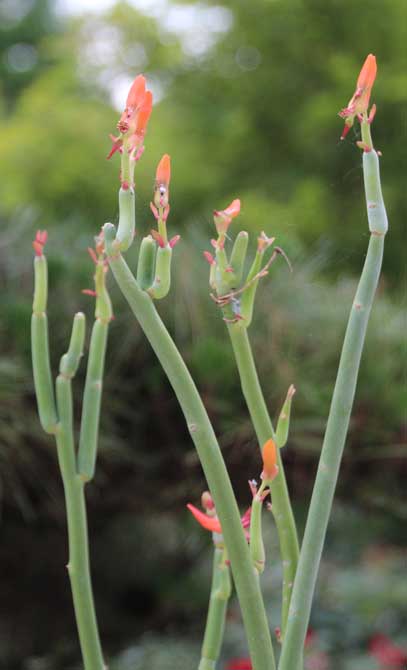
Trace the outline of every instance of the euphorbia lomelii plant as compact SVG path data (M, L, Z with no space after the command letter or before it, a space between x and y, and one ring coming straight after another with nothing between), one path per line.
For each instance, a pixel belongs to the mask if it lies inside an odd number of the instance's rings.
M247 637L251 666L255 670L276 670L275 648L280 647L279 670L303 670L303 650L316 579L348 425L369 314L380 273L387 219L381 192L378 157L369 131L376 109L367 110L376 73L376 59L370 53L361 71L353 97L340 114L346 121L342 139L357 118L360 123L367 211L371 236L367 255L347 328L318 471L301 548L299 544L280 451L287 443L294 386L289 388L275 428L260 386L248 335L260 280L267 276L275 259L286 254L266 231L259 234L254 260L248 271L245 264L249 235L244 230L238 233L229 254L228 247L230 233L241 210L241 199L235 198L227 208L213 211L217 237L211 241L213 252L203 252L210 265L209 282L212 297L228 330L245 398L262 455L263 465L259 485L252 479L249 484L252 495L251 509L240 515L228 472L215 434L190 373L156 309L154 302L167 296L170 290L173 249L180 236L167 237L171 156L164 154L157 166L151 210L158 226L141 240L135 277L123 256L135 240L135 165L142 156L147 125L152 109L152 96L142 75L136 77L126 101L108 159L118 152L121 157L118 228L107 222L96 239L95 249L90 252L96 266L95 289L87 292L96 297L95 322L91 340L78 450L74 443L71 386L82 353L85 323L82 313L75 316L69 350L61 360L55 400L48 353L47 305L46 233L39 231L33 244L35 255L35 287L32 328L33 367L40 419L45 431L55 435L66 498L70 552L69 566L76 616L85 670L104 670L90 582L84 487L94 474L107 330L113 312L106 286L106 274L109 267L130 307L153 348L177 396L210 489L202 495L203 512L189 504L189 509L204 528L213 532L214 554L211 596L199 670L214 670L220 653L228 601L234 581ZM261 589L261 577L266 560L282 560L283 582L280 628L273 645ZM280 559L267 553L263 540L262 510L268 496L267 506L273 514L280 545Z

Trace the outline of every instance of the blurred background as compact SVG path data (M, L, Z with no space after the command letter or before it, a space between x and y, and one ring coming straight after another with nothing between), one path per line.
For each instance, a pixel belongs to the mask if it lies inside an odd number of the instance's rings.
M165 151L172 155L170 233L183 235L174 253L174 289L158 307L194 375L219 438L241 508L249 505L248 479L259 475L259 454L219 311L208 295L208 267L202 255L213 235L212 210L225 208L234 197L242 198L242 212L230 231L249 230L253 249L260 230L276 237L292 262L293 273L279 260L259 289L255 317L250 333L271 415L277 417L289 384L297 386L289 442L284 451L286 471L300 530L304 524L347 318L368 240L357 126L341 143L342 122L336 114L351 98L359 70L369 51L378 56L378 75L372 97L378 108L373 130L376 147L382 151L382 181L390 222L383 273L369 328L349 434L312 615L313 636L308 657L308 670L401 670L407 638L406 528L405 335L405 166L407 77L405 0L365 0L363 5L345 0L226 0L222 2L75 0L0 0L0 280L1 284L0 361L0 492L1 512L0 585L0 668L11 670L71 669L81 667L66 570L67 552L64 501L53 441L42 432L37 418L30 363L29 326L33 285L31 241L37 228L48 229L50 281L49 311L53 370L66 349L73 312L83 309L92 321L93 301L80 292L91 285L93 268L85 250L105 220L117 221L118 157L105 161L116 124L134 75L144 72L155 99L143 158L136 168L138 239L153 226L149 206L156 163ZM93 578L102 639L111 670L186 670L197 665L207 603L211 555L210 538L189 519L185 503L198 504L205 482L176 400L142 333L111 281L115 312L109 343L97 474L88 491ZM275 531L270 522L267 532L268 567L263 578L272 626L278 624L281 577ZM236 601L230 607L221 668L248 654ZM84 363L75 385L78 417L85 370ZM127 257L135 265L137 243Z

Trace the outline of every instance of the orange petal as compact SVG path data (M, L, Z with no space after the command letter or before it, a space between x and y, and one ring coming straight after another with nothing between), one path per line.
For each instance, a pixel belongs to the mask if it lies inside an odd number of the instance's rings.
M143 103L144 97L146 93L146 83L145 79L143 75L138 75L135 79L131 87L127 97L126 104L126 108L131 107L135 108L139 106Z
M270 480L274 479L278 472L277 461L277 449L274 441L270 438L264 445L262 450L263 464L263 471L262 475L263 479Z
M201 526L206 529L213 532L218 533L222 532L220 523L218 519L209 516L201 511L191 504L187 504L187 507Z
M357 83L357 88L366 89L366 88L370 89L372 87L376 77L377 69L376 59L373 54L369 54L366 59L363 65L358 78Z
M156 176L156 183L168 185L170 181L171 172L170 161L170 157L168 154L164 154L159 163L157 167Z
M224 214L229 217L233 218L237 216L240 212L241 203L239 198L232 201L232 203L224 210Z

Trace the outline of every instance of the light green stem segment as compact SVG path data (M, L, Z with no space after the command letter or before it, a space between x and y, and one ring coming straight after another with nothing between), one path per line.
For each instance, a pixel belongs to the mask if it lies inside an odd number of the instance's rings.
M215 547L214 553L211 591L204 638L201 653L201 658L198 670L214 670L219 657L223 638L226 614L228 602L231 594L231 583L230 570L225 560L225 550L221 548Z
M381 269L384 243L384 236L371 235L366 259L352 308L346 332L324 440L305 530L299 563L290 606L287 629L278 670L292 670L296 665L303 647L309 619L317 575L346 436L355 392L359 367L367 325Z
M55 433L58 419L56 411L54 391L51 373L49 349L48 322L46 313L47 297L47 286L48 282L46 257L42 255L34 260L35 286L31 327L31 342L34 383L40 421L44 431L51 434Z
M155 277L152 286L148 289L148 293L155 299L160 299L165 297L168 293L170 289L171 279L171 268L172 250L168 243L165 247L158 247L156 257Z
M56 436L59 464L63 481L65 495L68 526L69 550L69 562L67 567L70 578L75 612L82 654L85 670L105 670L98 631L91 584L88 547L88 536L86 512L84 493L84 483L77 473L73 435L71 379L59 374L56 385L58 413L60 419Z
M240 231L235 240L232 250L230 260L230 264L233 270L233 274L235 279L235 288L239 285L242 280L246 256L249 238L247 231Z
M94 475L97 450L103 382L103 377L108 330L108 322L96 319L93 327L90 345L86 379L84 392L78 455L78 473L85 482L91 480Z
M284 447L287 441L288 437L290 421L292 398L295 393L295 388L292 384L288 390L287 395L278 419L276 431L276 445L280 448Z
M262 530L262 512L263 502L260 495L256 494L253 499L251 508L250 527L250 555L254 566L260 575L263 573L265 565L265 553Z
M247 635L251 658L254 670L275 670L275 664L269 629L260 588L250 560L249 552L242 528L238 509L224 461L212 427L198 392L187 368L168 332L159 316L151 299L138 285L121 255L116 253L113 244L114 226L105 223L104 231L110 266L117 282L164 369L179 401L193 441L196 447L216 508L222 527L225 542L231 562L232 570Z
M141 243L137 267L137 281L139 285L143 290L147 290L153 284L156 253L157 245L150 234L149 236L144 237Z
M62 356L60 363L60 373L65 377L71 378L76 374L83 352L84 341L85 337L86 319L84 313L78 312L74 317L70 343L67 353Z
M257 251L251 267L246 279L246 284L250 284L243 293L241 300L241 311L244 321L244 327L248 328L251 323L253 314L254 304L259 278L255 279L256 275L260 272L263 258L263 252Z
M299 551L297 533L280 454L278 449L277 454L279 473L270 485L272 501L272 510L276 523L279 539L283 571L283 593L281 627L282 638L284 637L292 589L298 561ZM235 324L227 324L236 360L243 392L258 440L260 449L271 436L275 440L274 430L268 412L259 381L246 328L239 323Z
M131 187L126 189L120 188L119 193L119 221L117 233L117 240L122 251L126 251L130 247L133 242L135 234L135 227L136 223L135 218L135 194L134 189Z
M363 170L368 220L370 232L384 235L388 229L388 224L387 215L382 194L380 178L379 159L375 150L363 153Z

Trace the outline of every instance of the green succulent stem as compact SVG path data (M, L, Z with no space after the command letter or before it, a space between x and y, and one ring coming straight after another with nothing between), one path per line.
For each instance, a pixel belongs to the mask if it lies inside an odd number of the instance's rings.
M286 635L284 641L278 670L292 670L298 661L303 647L309 620L313 596L329 518L352 408L363 347L369 317L381 270L384 245L384 235L379 232L372 232L364 265L352 307L346 331L316 478L305 528L300 558L291 601ZM381 224L382 229L387 229L387 217ZM378 193L380 184L376 183L375 188ZM369 156L376 152L370 152L364 155ZM375 177L379 179L378 170Z
M201 659L199 665L198 670L215 670L221 648L223 638L227 608L232 586L231 582L230 569L226 561L226 549L215 546L214 550L212 580L209 605L204 637L201 653Z
M240 519L239 512L230 481L218 443L204 406L190 374L179 352L157 312L150 296L140 288L114 243L115 230L113 224L104 224L104 234L110 267L122 292L157 356L175 392L185 417L190 434L198 453L216 508L220 520L240 604L254 670L275 670L275 663L269 628L259 584L251 563L249 552Z
M84 482L77 473L73 426L72 379L75 375L82 355L85 336L85 315L78 312L74 318L68 351L61 357L59 372L56 382L56 403L52 382L49 358L48 332L46 311L47 305L47 266L45 256L35 258L35 284L32 323L32 351L35 387L40 419L44 430L55 435L58 458L64 489L68 528L69 558L68 566L80 644L85 670L105 670L95 613L90 574L87 522L84 492Z
M281 636L284 638L293 583L296 572L299 554L299 548L296 528L283 468L280 452L277 449L277 457L279 473L270 485L272 501L272 509L278 532L283 571L283 592L281 626ZM240 322L227 325L240 377L242 390L258 440L260 449L271 436L275 441L275 433L263 395L258 376L246 327Z
M70 379L60 374L57 379L57 404L60 419L56 436L58 459L62 477L65 495L68 530L69 552L69 561L67 567L70 580L81 649L85 670L104 670L105 668L99 636L93 597L90 573L87 520L84 490L84 480L77 474L73 434L72 415L72 396Z

